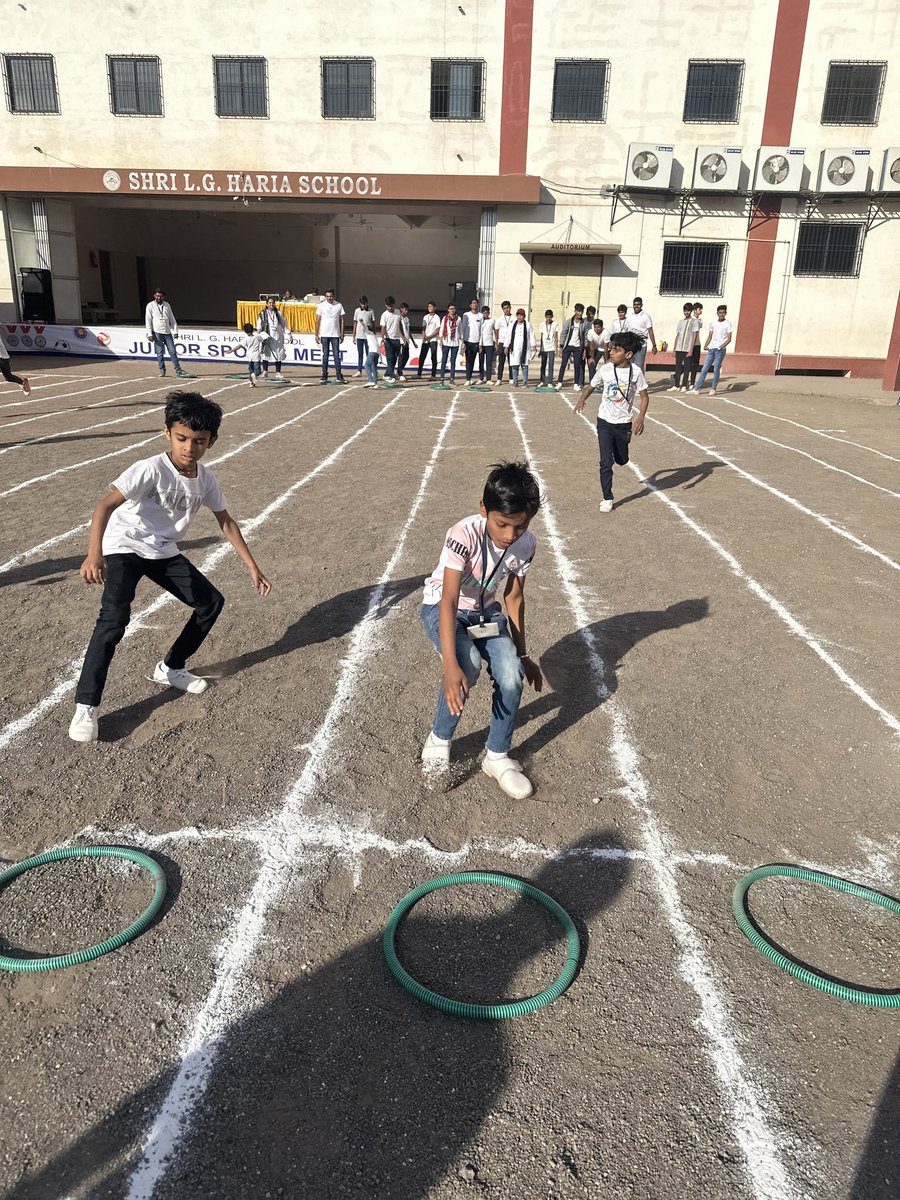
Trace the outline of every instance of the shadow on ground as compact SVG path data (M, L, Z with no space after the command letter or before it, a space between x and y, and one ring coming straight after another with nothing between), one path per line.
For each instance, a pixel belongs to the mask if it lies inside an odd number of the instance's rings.
M516 1040L517 1060L510 1039L510 1023L448 1018L410 997L389 977L378 933L316 971L289 982L271 1002L235 1023L219 1043L206 1088L202 1053L183 1063L196 1104L184 1152L176 1154L155 1196L215 1196L221 1200L282 1195L313 1200L424 1200L439 1181L469 1171L469 1147L489 1113L505 1105L504 1094L513 1073L526 1080L543 1070L548 1045L555 1044L553 1024L591 1020L590 993L577 979L559 1005L520 1020L530 1023L529 1038ZM536 955L553 972L561 967L559 927L543 908L523 898L502 909L489 895L483 917L441 917L413 911L398 936L400 958L426 982L466 999L514 998L510 983ZM37 1200L87 1189L94 1200L124 1196L128 1176L141 1158L137 1150L176 1077L169 1072L126 1099L45 1168L22 1180L9 1194L17 1200ZM569 849L566 857L549 862L532 882L559 900L580 926L580 931L617 897L629 877L629 860L608 855L622 845L614 831L604 830ZM392 899L371 898L387 917Z
M895 1200L900 1193L900 1056L899 1054L892 1071L887 1081L863 1151L850 1194L850 1200Z
M666 491L682 488L686 490L693 488L709 479L715 470L726 466L723 462L716 460L708 460L700 463L673 468L661 468L645 478L644 483L650 485L637 492L632 493L617 502L613 507L620 508L627 503L650 496L653 490Z

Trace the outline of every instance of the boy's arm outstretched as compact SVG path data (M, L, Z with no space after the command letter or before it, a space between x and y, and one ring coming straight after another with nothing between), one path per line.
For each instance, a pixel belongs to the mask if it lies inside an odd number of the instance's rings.
M525 677L538 693L542 690L542 675L539 665L527 654L525 632L525 606L524 595L525 577L511 574L508 578L504 596L506 612L511 635L521 662Z
M581 394L574 408L574 413L580 413L585 406L587 400L595 390L591 383L587 382L584 386Z
M462 572L445 566L443 573L439 621L439 628L444 678L444 695L452 716L460 716L469 693L469 684L456 656L456 625Z
M101 584L105 582L106 574L106 562L102 550L102 540L112 513L126 501L126 497L116 488L112 488L106 496L100 500L93 511L89 535L89 542L87 555L78 572L84 581L91 584Z
M250 573L254 588L260 596L266 597L271 592L271 583L258 567L245 541L237 523L227 510L223 510L214 513L223 535L232 546L244 563Z

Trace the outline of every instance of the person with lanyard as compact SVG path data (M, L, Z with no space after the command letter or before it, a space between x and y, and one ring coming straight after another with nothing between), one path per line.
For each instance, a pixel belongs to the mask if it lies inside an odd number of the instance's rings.
M438 344L441 326L441 319L436 310L436 306L432 300L427 303L427 310L423 318L421 351L418 364L417 377L421 378L424 366L430 355L431 359L431 378L436 379L438 352Z
M256 327L266 338L263 350L263 358L262 362L264 377L268 381L269 359L274 360L275 366L274 379L278 382L283 382L282 364L286 356L285 343L293 340L288 329L285 319L277 308L274 298L270 297L266 302L266 307L260 312Z
M495 330L497 350L497 378L494 382L495 386L502 385L504 368L507 361L509 344L512 333L512 327L514 323L510 300L504 300L501 304L501 316L496 319Z
M629 462L629 445L632 435L641 436L649 403L649 392L643 371L633 361L642 344L639 334L626 331L611 335L608 348L609 360L602 364L584 388L574 410L578 414L584 409L587 400L595 390L602 390L597 423L597 430L600 453L601 513L612 512L614 499L612 487L613 464L624 465ZM634 397L640 396L640 413L633 418Z
M638 296L633 299L633 310L627 319L626 326L627 330L637 334L642 340L641 350L635 355L635 365L644 371L647 349L649 344L652 353L656 355L657 347L651 316L643 308L642 298Z
M427 783L448 779L451 743L470 692L486 662L493 687L492 714L482 768L510 798L524 799L534 791L520 764L509 756L513 734L525 680L540 692L542 685L541 669L526 651L524 588L537 543L528 526L540 507L539 484L524 462L502 462L493 467L484 486L479 511L448 529L439 562L425 584L421 617L427 635L443 662L443 681L432 726L421 755ZM497 597L502 586L506 613Z
M184 378L186 374L181 367L176 350L174 339L178 334L177 323L172 308L162 288L156 288L152 299L146 306L145 313L146 337L155 345L160 378L166 376L165 354L167 350L177 377Z
M469 310L462 315L461 322L461 338L464 347L466 384L471 386L480 347L483 318L480 312L477 298L473 298L470 303Z

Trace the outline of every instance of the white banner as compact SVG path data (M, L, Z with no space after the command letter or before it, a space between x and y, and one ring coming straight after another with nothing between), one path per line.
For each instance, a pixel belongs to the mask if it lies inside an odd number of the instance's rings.
M141 326L89 326L26 324L4 324L2 328L3 338L10 354L35 353L146 360L156 360L156 349ZM241 342L244 334L226 329L191 329L180 331L175 340L177 355L186 364L193 362L220 362L242 366L247 362L247 350ZM293 344L285 344L286 364L318 366L322 360L321 350L312 334L292 333ZM345 337L341 347L342 362L350 367L357 364L357 346L351 338Z

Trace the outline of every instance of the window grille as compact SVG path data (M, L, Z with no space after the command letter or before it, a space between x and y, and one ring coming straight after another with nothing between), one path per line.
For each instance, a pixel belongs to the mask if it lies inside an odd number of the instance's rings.
M744 61L695 61L689 61L683 120L687 123L716 123L725 124L736 123L739 119L744 67Z
M859 275L862 254L864 223L819 220L799 223L794 270L795 276L834 277L855 277Z
M821 119L821 124L877 125L887 63L883 62L830 62L825 91Z
M685 296L689 298L702 295L718 296L723 294L727 243L696 242L677 242L664 244L659 294Z
M216 98L216 112L219 117L240 117L263 118L268 117L268 102L266 60L262 58L249 58L219 57L214 59Z
M606 60L560 60L555 62L552 105L552 121L604 122L606 115L606 101L608 84L609 64Z
M12 113L59 113L59 107L54 60L52 55L16 55L4 55L7 98L9 108Z
M484 84L484 62L480 60L432 60L431 81L431 101L430 114L432 120L483 120Z
M347 119L374 119L374 60L370 58L330 59L322 58L321 63L322 87L322 114L324 118Z
M111 111L117 115L163 116L160 65L159 59L155 57L134 57L108 56L108 67Z

